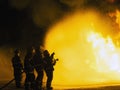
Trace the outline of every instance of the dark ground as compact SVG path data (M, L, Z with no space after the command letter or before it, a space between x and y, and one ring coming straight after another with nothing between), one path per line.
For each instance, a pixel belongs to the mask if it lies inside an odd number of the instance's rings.
M74 87L69 86L55 85L53 85L53 90L120 90L120 85L108 86L101 87L97 87L91 88L92 87L88 88L81 88L81 86L79 87L78 85L77 87L73 86ZM7 87L0 89L1 90L24 90L24 87L23 87L19 89L15 87L14 81L7 86ZM0 82L0 88L6 84L8 82ZM43 89L45 90L45 88Z

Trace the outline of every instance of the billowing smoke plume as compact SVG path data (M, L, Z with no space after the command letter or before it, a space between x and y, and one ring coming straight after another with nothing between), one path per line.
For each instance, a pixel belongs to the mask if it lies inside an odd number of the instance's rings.
M53 0L24 0L26 1L22 0L17 1L19 0L11 0L11 6L17 8L19 10L28 9L25 11L28 11L28 17L32 17L33 22L38 26L41 27L46 27L53 23L54 22L60 17L61 17L62 12L62 8L61 10L60 5L57 1Z
M59 19L66 13L77 10L81 9L86 8L92 7L101 11L107 12L112 11L113 11L117 8L119 8L119 0L93 0L95 1L91 0L11 0L10 5L13 7L17 8L19 10L27 9L28 15L29 16L31 16L34 23L40 27L47 27L55 22Z

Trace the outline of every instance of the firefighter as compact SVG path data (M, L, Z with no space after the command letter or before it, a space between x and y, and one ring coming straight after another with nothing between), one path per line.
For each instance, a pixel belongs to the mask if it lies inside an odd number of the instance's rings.
M59 59L53 60L55 58L53 58L55 53L53 52L50 56L50 52L49 54L48 50L46 50L43 52L44 58L43 57L44 63L44 69L47 76L47 80L46 85L47 90L51 90L52 89L51 84L53 79L53 75L54 67L52 67L56 64L56 60L57 60Z
M42 53L39 47L36 47L35 52L35 54L33 58L34 62L34 66L36 70L37 74L36 81L36 90L42 90L42 86L43 74L43 62Z
M28 48L27 53L24 60L24 70L26 74L25 83L25 90L35 90L35 79L34 68L33 64L34 65L33 61L33 57L34 53L33 54L34 49L32 48Z
M18 49L17 48L14 52L15 54L13 58L12 59L12 64L14 71L14 76L16 87L19 88L21 87L21 83L22 77L23 67L20 57L20 50Z

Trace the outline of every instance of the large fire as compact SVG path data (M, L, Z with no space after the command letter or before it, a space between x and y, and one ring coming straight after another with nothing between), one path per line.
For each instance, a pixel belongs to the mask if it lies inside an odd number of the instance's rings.
M112 31L113 27L108 23L109 21L96 12L92 11L87 12L77 13L76 13L67 17L60 22L53 26L48 32L45 39L45 48L47 48L51 53L55 51L55 58L59 58L59 60L56 65L54 73L53 84L70 85L82 85L101 84L111 84L120 82L120 48L113 43L113 38L110 32Z

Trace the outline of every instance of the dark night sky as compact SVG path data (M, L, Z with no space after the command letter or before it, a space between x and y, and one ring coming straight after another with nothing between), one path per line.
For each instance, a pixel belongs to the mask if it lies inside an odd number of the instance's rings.
M43 39L48 27L56 22L61 19L64 15L74 11L74 10L89 7L87 6L96 8L99 10L103 12L114 11L116 7L119 8L120 6L120 0L113 0L115 2L111 2L112 0L0 0L0 46L7 45L21 45L26 46L34 43L38 43L39 44L43 42Z

